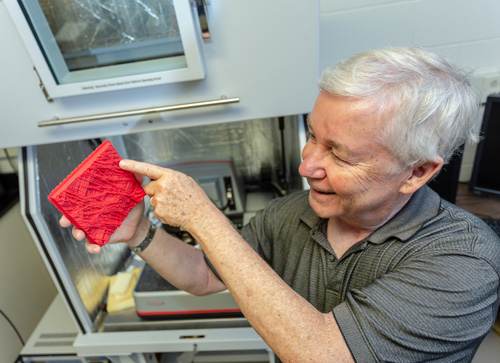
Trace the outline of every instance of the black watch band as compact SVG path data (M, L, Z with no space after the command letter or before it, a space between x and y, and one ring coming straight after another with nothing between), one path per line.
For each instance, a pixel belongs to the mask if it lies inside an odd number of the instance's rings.
M155 224L153 223L152 222L145 238L138 246L130 248L136 253L144 251L149 245L151 242L155 234L156 228L157 228Z

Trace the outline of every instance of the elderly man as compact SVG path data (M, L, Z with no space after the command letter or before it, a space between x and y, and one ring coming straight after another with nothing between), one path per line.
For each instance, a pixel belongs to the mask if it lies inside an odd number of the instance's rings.
M203 252L190 247L161 230L152 230L141 205L137 206L111 238L111 242L125 242L131 247L141 246L140 256L176 287L198 295L229 289L248 321L282 360L294 362L367 361L469 361L495 321L499 300L500 243L497 237L481 220L443 200L426 186L464 141L478 141L478 99L466 76L436 55L418 48L389 48L359 54L324 72L319 82L321 90L308 121L310 137L303 151L299 172L309 182L310 190L274 200L239 233L213 204L193 180L178 172L131 160L122 160L122 168L154 179L145 188L155 209L155 216L167 224L184 228L202 245ZM90 253L99 253L100 246L87 244ZM78 241L85 239L82 231L74 230L73 234ZM69 221L63 217L60 225L69 226Z

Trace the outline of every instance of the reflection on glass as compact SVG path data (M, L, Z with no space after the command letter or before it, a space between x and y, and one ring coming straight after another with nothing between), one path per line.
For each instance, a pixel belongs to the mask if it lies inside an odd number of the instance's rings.
M186 67L186 63L174 6L171 0L150 1L146 0L73 0L67 1L41 0L37 2L24 0L23 5L58 84L68 83L153 72Z
M55 259L63 262L64 266L55 266L65 268L92 322L95 319L107 295L108 282L110 277L123 269L127 262L131 253L126 245L118 244L107 244L100 255L92 255L85 251L84 243L79 243L72 237L71 228L62 228L59 224L60 213L49 201L47 197L50 192L78 165L98 146L92 141L83 140L71 142L35 146L37 156L35 161L37 174L34 178L36 184L37 196L41 215L49 230L59 256Z
M275 190L272 186L280 183L279 175L286 175L284 168L289 169L288 182L289 192L302 190L301 178L297 171L301 160L298 133L298 121L296 116L286 116L281 126L278 119L261 119L201 126L188 127L115 136L109 139L115 146L122 145L118 150L121 156L150 163L159 164L175 161L215 159L232 159L238 176L242 178L249 190L257 185L264 189ZM99 255L92 255L87 252L83 243L79 243L72 237L72 228L63 228L59 225L60 213L55 206L50 203L46 196L104 140L81 140L75 141L33 146L36 157L32 160L35 166L35 175L25 175L25 181L35 185L35 195L27 198L37 198L40 216L51 237L45 244L53 244L57 256L53 257L60 275L69 277L91 321L97 317L105 299L110 276L126 269L130 261L131 253L126 244L108 244Z
M271 183L279 183L278 173L284 175L288 172L284 168L283 163L285 159L290 173L288 183L292 191L302 190L302 181L298 171L301 160L297 116L286 116L284 120L284 127L282 132L278 119L259 119L199 126L169 129L165 130L130 134L109 138L114 145L123 142L128 158L159 165L174 162L197 160L223 160L230 157L234 164L236 174L246 182L261 181L267 177L271 178Z

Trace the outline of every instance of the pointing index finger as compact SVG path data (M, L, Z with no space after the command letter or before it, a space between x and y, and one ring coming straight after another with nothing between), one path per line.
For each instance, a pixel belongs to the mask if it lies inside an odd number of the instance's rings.
M137 173L148 177L154 180L158 179L165 173L165 169L161 167L152 164L126 159L122 159L119 164L122 169Z

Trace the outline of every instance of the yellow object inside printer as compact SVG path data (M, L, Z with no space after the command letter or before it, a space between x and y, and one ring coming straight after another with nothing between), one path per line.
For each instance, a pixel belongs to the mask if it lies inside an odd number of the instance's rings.
M112 314L123 311L128 309L135 308L135 303L133 297L133 290L140 272L140 268L137 268L130 271L124 272L120 272L110 278L108 293L107 313Z

